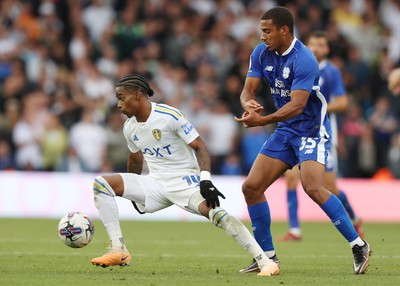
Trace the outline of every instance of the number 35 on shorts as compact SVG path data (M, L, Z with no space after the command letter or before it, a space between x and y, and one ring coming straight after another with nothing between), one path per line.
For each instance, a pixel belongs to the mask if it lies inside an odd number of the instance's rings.
M329 150L330 146L330 142L327 138L323 137L302 137L301 140L301 144L299 148L299 153L300 161L309 160L314 160L323 163L324 165L326 161L327 151Z

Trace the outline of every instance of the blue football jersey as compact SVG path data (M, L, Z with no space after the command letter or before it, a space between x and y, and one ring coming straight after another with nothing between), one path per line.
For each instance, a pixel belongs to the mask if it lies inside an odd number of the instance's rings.
M341 74L338 68L331 63L331 62L327 60L322 60L319 65L320 73L320 77L319 81L320 89L325 98L328 103L335 99L334 98L347 95L346 93ZM338 133L337 118L335 113L330 113L329 118L331 126L332 142L332 149L334 153L336 146L338 143ZM335 157L334 160L338 160Z
M319 84L321 93L323 94L327 102L328 103L336 97L346 95L346 93L343 82L341 74L338 68L331 63L331 62L327 60L323 60L319 65L320 75Z
M318 63L311 51L305 45L295 38L287 51L281 55L274 51L270 52L264 42L255 47L251 55L249 69L247 75L249 77L265 78L269 84L274 102L277 109L279 109L291 100L291 91L296 90L305 90L311 92L308 101L302 113L299 115L285 121L278 123L277 130L290 132L303 137L330 137L330 126L326 111L327 105L325 98L319 91L319 68Z

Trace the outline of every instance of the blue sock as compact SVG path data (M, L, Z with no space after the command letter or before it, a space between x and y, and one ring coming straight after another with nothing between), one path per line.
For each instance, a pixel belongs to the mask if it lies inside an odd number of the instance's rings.
M349 216L351 220L354 220L356 217L354 212L348 201L346 196L344 192L342 191L340 191L337 197L339 198L339 199L342 203Z
M287 192L287 203L289 215L289 224L290 228L298 228L299 226L298 213L298 205L297 194L296 189L289 189Z
M321 208L328 216L332 222L342 235L346 238L348 242L355 240L358 236L358 235L353 226L340 200L336 196L332 194L328 200L322 205L321 204Z
M248 207L248 210L252 224L253 233L256 240L261 247L265 251L270 251L274 249L271 232L270 228L271 222L270 209L267 201Z

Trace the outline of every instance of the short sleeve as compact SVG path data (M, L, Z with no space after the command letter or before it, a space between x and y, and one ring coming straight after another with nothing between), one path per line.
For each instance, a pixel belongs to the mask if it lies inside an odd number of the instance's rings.
M182 138L186 144L189 144L196 139L199 135L199 134L195 128L186 118L187 117L182 116L177 120L171 120L172 124L173 124L173 128L178 135L178 136Z
M261 55L265 50L267 48L265 44L258 44L260 45L256 46L250 56L248 72L247 73L247 77L251 77L262 78L263 76L263 69L261 59Z
M128 148L132 153L136 153L141 150L139 148L134 144L133 140L130 135L128 129L128 125L126 123L128 122L125 122L123 129L123 133L127 143Z
M296 90L306 90L310 92L312 91L316 79L319 74L319 70L318 63L314 56L310 53L304 53L297 58L294 66L294 75L293 82L291 87L291 91Z

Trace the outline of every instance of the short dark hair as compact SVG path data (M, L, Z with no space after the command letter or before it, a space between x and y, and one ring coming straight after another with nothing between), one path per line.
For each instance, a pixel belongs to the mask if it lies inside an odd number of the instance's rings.
M326 32L322 30L314 30L307 34L304 39L304 43L306 43L308 42L310 38L322 38L326 40L328 43L328 37L327 32Z
M261 18L261 20L272 20L273 23L279 28L286 26L288 27L291 34L293 34L294 28L294 20L293 15L290 10L286 8L281 6L277 6L277 7L272 8L265 12Z
M138 74L131 74L120 79L116 85L116 87L123 86L121 87L132 88L135 90L145 90L148 96L153 96L155 92L151 89L149 84L146 78Z
M328 38L327 33L326 31L320 30L313 30L315 31L311 31L308 36L309 37L324 38Z

